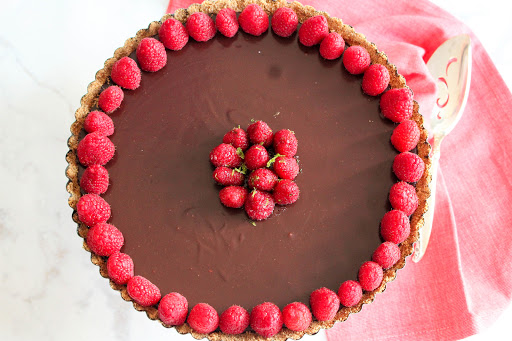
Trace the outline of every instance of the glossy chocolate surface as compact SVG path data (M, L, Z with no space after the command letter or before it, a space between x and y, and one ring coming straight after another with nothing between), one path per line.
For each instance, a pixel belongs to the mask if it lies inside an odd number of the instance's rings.
M207 43L190 42L181 52L168 52L168 64L156 73L143 73L140 89L126 92L122 107L112 114L116 131L112 138L116 148L115 158L106 165L112 182L104 197L112 208L111 222L123 232L126 242L122 250L134 259L136 275L145 276L160 288L162 296L170 292L179 292L187 298L190 307L201 302L209 303L220 312L235 303L249 309L265 301L274 302L282 308L293 300L308 303L310 292L323 286L336 291L343 281L356 278L360 263L370 259L373 251L380 243L379 220L389 208L387 196L394 179L391 167L395 152L389 142L393 124L380 118L377 98L366 96L361 91L361 76L348 75L340 61L325 61L319 56L318 47L309 48L299 45L296 38L282 39L269 32L257 38L239 32L235 38L228 39L218 35ZM292 206L278 207L270 218L253 226L243 210L224 208L218 198L219 187L212 179L213 168L209 162L209 152L222 141L223 135L235 126L247 127L253 119L266 121L274 131L287 128L294 131L299 141L298 153L301 171L296 181L301 190L300 199Z

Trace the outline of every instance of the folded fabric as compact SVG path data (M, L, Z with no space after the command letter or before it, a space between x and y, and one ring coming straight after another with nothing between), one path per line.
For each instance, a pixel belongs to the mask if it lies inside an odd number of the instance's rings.
M472 37L473 64L471 89L463 118L455 129L443 143L440 170L438 182L435 220L428 251L420 263L409 263L388 286L385 293L378 295L372 304L363 306L363 310L326 332L328 340L392 340L396 339L421 340L456 340L475 334L490 325L510 302L512 294L512 210L508 207L512 199L512 181L509 173L512 168L512 160L508 157L507 146L512 145L512 117L507 114L512 103L512 96L482 45L467 26L428 1L383 0L350 1L346 0L304 0L303 4L311 5L341 19L363 33L383 51L406 79L420 105L420 111L425 117L426 127L436 99L436 84L429 73L425 64L437 47L449 38L459 34L468 34ZM194 0L170 0L168 13L180 7L188 7Z

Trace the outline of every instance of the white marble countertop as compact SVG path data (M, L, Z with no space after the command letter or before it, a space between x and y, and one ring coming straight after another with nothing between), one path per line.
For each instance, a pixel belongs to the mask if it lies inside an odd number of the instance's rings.
M1 191L0 202L0 340L144 340L191 340L191 336L180 336L173 330L166 329L137 312L114 291L109 288L107 280L98 275L98 268L91 264L87 253L81 249L82 239L76 235L76 226L71 219L71 210L67 205L66 179L64 175L66 143L80 97L86 92L86 87L109 56L140 28L161 17L167 5L167 0L125 0L76 2L60 0L48 2L34 0L16 1L2 1L0 16L0 166ZM510 38L512 32L511 5L504 0L475 1L463 0L433 1L468 24L482 41L509 87L512 88L512 44ZM512 307L489 330L468 340L510 339ZM321 333L308 339L323 340L326 336Z

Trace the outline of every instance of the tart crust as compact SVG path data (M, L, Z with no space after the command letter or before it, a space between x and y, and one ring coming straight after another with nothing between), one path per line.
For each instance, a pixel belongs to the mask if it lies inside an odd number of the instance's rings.
M81 99L81 106L75 112L75 121L71 126L71 135L68 141L69 150L66 155L67 162L66 175L69 180L66 186L69 195L68 204L73 210L72 218L77 224L77 234L84 239L82 248L91 253L91 262L98 266L101 276L108 278L106 266L106 257L101 257L91 252L85 241L88 231L87 226L79 221L76 209L76 205L81 195L79 183L77 148L86 115L97 106L98 97L103 87L108 81L113 64L118 60L132 53L143 38L155 36L164 21L172 17L184 23L191 14L198 11L210 14L215 14L223 8L229 7L240 13L247 5L254 3L258 4L271 16L279 7L290 7L296 12L300 23L313 16L322 15L327 18L330 31L338 32L349 45L361 45L370 53L372 63L382 64L388 69L390 76L390 88L397 88L407 87L404 77L399 74L395 66L389 62L387 56L382 52L362 34L357 32L350 26L343 23L340 19L329 16L326 12L318 11L312 7L303 5L298 2L289 3L284 0L218 0L216 1L205 1L201 4L192 4L186 9L178 9L172 14L166 14L158 21L151 22L147 29L140 29L135 36L126 40L124 46L115 50L113 57L106 60L103 68L96 73L95 80L88 85L87 92ZM394 266L384 271L383 281L378 288L370 292L365 292L359 304L353 307L342 307L331 321L313 321L307 330L300 332L292 331L284 327L279 333L271 338L275 340L299 339L306 334L314 335L321 329L330 329L336 322L346 320L350 314L359 312L364 304L372 303L377 293L385 291L387 283L395 279L398 270L405 266L405 258L413 253L413 244L417 241L420 229L424 224L423 214L428 210L426 201L430 194L429 184L431 180L429 152L431 148L427 141L427 132L423 124L423 118L419 112L418 102L414 101L413 114L411 119L417 123L420 129L420 140L417 146L417 152L425 164L425 170L423 175L416 185L416 190L419 200L418 208L411 217L411 234L400 246L401 258ZM227 335L219 331L208 334L200 334L196 332L187 323L175 327L178 332L182 334L190 333L196 339L207 338L212 341L223 340L267 340L250 330L238 335ZM154 306L148 307L143 307L134 302L127 293L126 285L118 285L110 280L111 288L120 292L123 299L131 302L136 310L145 312L150 319L157 320L166 327L158 318L158 311Z

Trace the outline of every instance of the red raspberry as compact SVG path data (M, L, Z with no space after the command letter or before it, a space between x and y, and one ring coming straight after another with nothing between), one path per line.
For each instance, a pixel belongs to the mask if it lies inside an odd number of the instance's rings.
M127 291L129 296L138 304L145 307L152 306L158 303L161 297L161 294L159 288L144 277L140 276L134 276L128 281L127 286Z
M298 302L293 302L284 307L282 313L284 325L289 329L295 331L303 331L308 328L312 321L312 315L309 309L305 304Z
M239 186L243 185L245 179L245 175L233 169L225 167L217 167L213 173L213 177L215 181L221 185L228 186Z
M405 213L401 211L397 210L393 210L386 213L383 217L381 221L381 230L380 228L381 235L385 241L394 242L392 243L399 244L403 242L403 241L407 239L410 233L410 223L409 219Z
M80 198L76 206L76 208L79 220L88 226L93 226L99 223L103 223L107 221L110 217L111 213L110 205L102 198L98 195L94 194L86 194Z
M380 108L383 115L394 122L399 123L403 121L407 120L411 118L413 113L413 95L411 91L407 88L401 88L397 89L391 89L387 91L381 96L380 103Z
M195 12L188 17L186 24L186 28L190 37L199 42L204 42L209 40L215 36L216 32L216 28L213 19L206 14L202 12Z
M342 283L338 291L338 295L340 299L341 304L346 307L351 307L357 305L360 301L362 297L362 289L360 284L357 281L349 280Z
M89 229L86 239L87 244L91 251L100 256L109 256L114 253L119 252L124 243L124 238L121 232L114 226L110 224L104 223L98 223Z
M270 170L266 168L260 168L255 170L249 175L248 180L248 184L249 188L253 189L255 188L262 191L270 191L274 188L278 181L278 178L276 174Z
M283 322L283 318L281 313L278 307L274 304L269 302L265 302L254 307L251 312L250 317L250 325L253 330L260 335L266 338L268 338L278 333L282 328Z
M105 165L113 156L115 152L115 147L109 138L101 135L97 133L90 133L85 136L80 142L77 148L77 155L81 164L85 166L96 164Z
M371 96L376 96L380 94L385 91L388 86L390 80L390 76L388 70L384 65L378 64L373 64L365 71L363 76L362 85L363 92Z
M329 289L324 287L316 290L311 293L310 298L310 304L312 312L316 319L320 321L325 321L332 320L335 316L340 306L340 301L336 293Z
M108 188L109 182L109 175L107 170L103 166L99 165L92 165L86 168L80 180L80 185L83 190L87 193L96 194L101 194L105 193Z
M249 326L250 320L250 316L248 312L243 308L237 305L233 305L227 309L221 314L220 319L219 326L221 331L226 334L234 335L241 334Z
M240 208L243 206L248 194L248 190L244 187L238 186L227 186L220 190L219 195L220 200L223 205L227 207L236 208Z
M239 26L236 15L236 13L233 9L229 8L222 8L218 13L216 17L215 23L218 30L225 36L229 38L234 36L237 33Z
M403 182L398 182L392 186L390 191L389 198L391 205L394 209L402 211L408 216L412 215L418 207L418 197L416 193L415 187L407 183Z
M243 129L239 128L234 128L223 136L223 143L230 144L234 146L236 148L241 148L243 152L244 151L249 147L249 139L247 134Z
M328 60L333 60L338 58L342 55L345 46L345 42L343 38L339 34L335 32L331 32L323 39L320 45L319 52L322 57Z
M102 136L111 136L114 132L114 124L112 120L109 116L102 112L98 111L91 111L87 116L84 122L84 128L89 134L94 132Z
M416 122L410 120L406 120L401 123L395 128L391 137L391 141L393 145L398 151L402 152L406 152L411 150L416 147L419 141L420 135L420 131Z
M107 261L107 270L109 278L114 282L119 285L123 285L127 283L134 275L134 265L133 261L129 255L118 252L111 254Z
M390 268L400 259L401 253L399 247L395 244L391 242L385 242L380 245L377 248L374 252L372 256L372 260L378 264L384 269Z
M288 37L292 35L296 31L298 24L298 19L297 15L293 9L286 7L282 7L277 9L273 15L271 21L271 25L274 33L281 37Z
M371 261L367 261L360 267L358 275L360 285L361 285L362 289L366 291L370 291L374 290L379 287L382 281L383 277L383 271L379 264Z
M161 69L166 65L167 61L167 54L164 46L161 42L154 38L143 38L139 44L136 50L136 56L142 70L150 72L155 72Z
M188 42L189 38L188 32L181 22L173 18L169 18L163 23L158 32L158 35L160 40L166 48L175 51L181 50Z
M286 128L275 133L273 143L274 149L276 153L290 157L294 157L297 152L298 145L298 141L294 133Z
M272 145L273 139L273 135L272 131L268 125L268 124L262 121L257 121L252 124L247 128L247 132L251 143L254 144L261 144L265 147Z
M268 30L269 23L269 19L267 14L259 5L255 4L250 4L240 14L238 19L240 26L244 32L255 36L259 36Z
M213 149L210 154L210 160L212 164L216 167L239 167L242 163L242 159L237 153L236 148L229 144L225 144L223 143Z
M181 325L185 323L188 312L188 302L186 298L180 294L175 292L173 292L164 296L159 303L158 308L158 314L159 318L165 325L172 326Z
M306 46L312 46L318 44L329 34L329 30L327 21L325 17L321 15L317 15L306 20L299 29L298 34L300 43Z
M288 205L293 203L298 200L300 192L298 187L296 183L291 180L287 179L283 179L278 182L274 189L273 193L273 197L276 203L280 205Z
M366 71L366 70L370 65L371 60L368 51L364 48L360 46L351 46L347 48L343 56L343 63L345 67L348 72L355 75L360 74Z
M293 180L298 175L299 171L299 166L295 158L286 156L279 156L275 161L273 166L274 170L278 176L282 179L286 179Z
M252 145L245 153L245 164L248 170L253 170L265 167L270 158L267 151L264 146L258 145Z
M119 60L115 62L112 68L111 75L112 80L118 85L124 88L131 90L137 89L140 85L141 77L141 72L134 60L128 57L124 57Z
M393 165L393 170L396 175L400 180L408 182L416 182L422 177L425 167L423 160L416 154L408 152L404 152L397 155L394 160Z
M107 113L111 113L117 109L121 104L124 98L124 94L121 88L117 86L110 86L102 91L99 97L98 101L98 105L103 111Z
M218 327L219 321L219 317L217 312L214 308L209 305L205 303L199 303L192 308L188 317L187 321L191 328L197 332L203 334L207 334L213 332Z
M274 201L271 194L266 192L259 191L255 189L248 195L245 204L244 208L250 219L258 221L266 219L271 215L274 209L275 205Z

